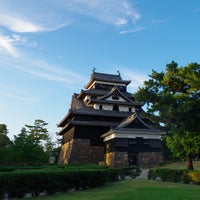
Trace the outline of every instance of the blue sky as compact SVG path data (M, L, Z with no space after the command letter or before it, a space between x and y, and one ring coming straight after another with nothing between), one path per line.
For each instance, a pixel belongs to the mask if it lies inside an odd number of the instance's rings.
M35 119L42 119L49 123L48 130L53 136L57 130L56 124L64 117L70 107L71 97L74 92L78 93L89 80L93 67L99 72L112 73L116 74L119 69L123 79L133 80L128 90L134 93L153 70L163 71L166 64L174 60L181 66L185 66L189 63L194 62L200 63L200 0L169 0L165 1L155 0L60 0L36 0L32 1L22 0L15 1L11 0L0 0L0 123L5 123L8 127L10 137L19 134L22 127L26 124L33 124Z

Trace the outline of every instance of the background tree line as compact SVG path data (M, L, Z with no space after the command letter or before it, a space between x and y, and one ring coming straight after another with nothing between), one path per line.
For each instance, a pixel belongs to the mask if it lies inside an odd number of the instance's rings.
M14 139L12 141L8 136L8 129L6 124L0 124L0 165L37 165L46 164L54 162L56 163L60 152L60 147L57 147L56 142L52 140L48 131L46 127L49 124L40 119L35 120L33 125L26 125L23 127L18 135L14 135Z

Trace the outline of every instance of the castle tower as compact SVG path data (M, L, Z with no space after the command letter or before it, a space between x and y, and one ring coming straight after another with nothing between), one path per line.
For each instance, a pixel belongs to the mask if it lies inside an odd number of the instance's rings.
M115 128L119 128L119 125L125 120L132 115L137 113L138 118L139 114L142 110L143 103L135 101L135 98L127 90L127 86L131 81L122 79L119 73L117 75L93 72L90 78L89 82L86 84L85 89L82 89L79 94L73 94L71 103L71 107L65 117L56 125L61 128L57 134L63 136L62 146L59 159L59 164L86 164L103 162L112 166L126 166L133 163L130 162L130 158L128 158L128 154L124 157L127 157L126 161L116 164L113 156L116 155L116 148L113 149L113 154L108 155L109 144L116 140L114 132L109 132ZM157 135L162 135L163 133L157 131ZM160 145L156 151L161 151ZM127 132L127 128L123 130ZM124 150L128 151L126 147Z

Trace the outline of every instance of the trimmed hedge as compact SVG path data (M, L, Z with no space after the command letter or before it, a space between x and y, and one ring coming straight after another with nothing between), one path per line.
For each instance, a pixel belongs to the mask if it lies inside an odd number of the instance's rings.
M187 170L177 169L179 170L173 169L166 169L162 168L160 169L150 169L148 173L148 179L153 180L159 179L163 181L175 182L179 182L188 183L191 181L190 177L188 175L189 171Z
M117 181L123 173L131 175L133 168L119 169L98 168L94 169L88 169L84 168L80 169L80 168L76 169L75 167L70 169L64 168L51 168L43 170L40 169L36 170L18 170L11 172L6 172L0 173L0 199L4 199L5 193L10 198L16 197L21 198L25 196L26 194L30 194L34 197L39 195L42 193L52 194L58 192L64 192L69 191L73 189L77 190L82 189L92 188L96 187L101 186L107 182ZM134 168L137 171L139 171L138 169Z

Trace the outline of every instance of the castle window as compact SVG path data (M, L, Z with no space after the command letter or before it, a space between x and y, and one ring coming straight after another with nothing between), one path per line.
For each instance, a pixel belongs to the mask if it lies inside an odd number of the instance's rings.
M113 111L119 111L119 106L116 104L114 104L113 109Z
M103 108L103 106L101 105L99 105L99 110L102 110Z
M118 94L113 94L112 97L112 99L117 100L119 100L119 98Z
M132 112L132 108L130 106L129 108L129 112Z

